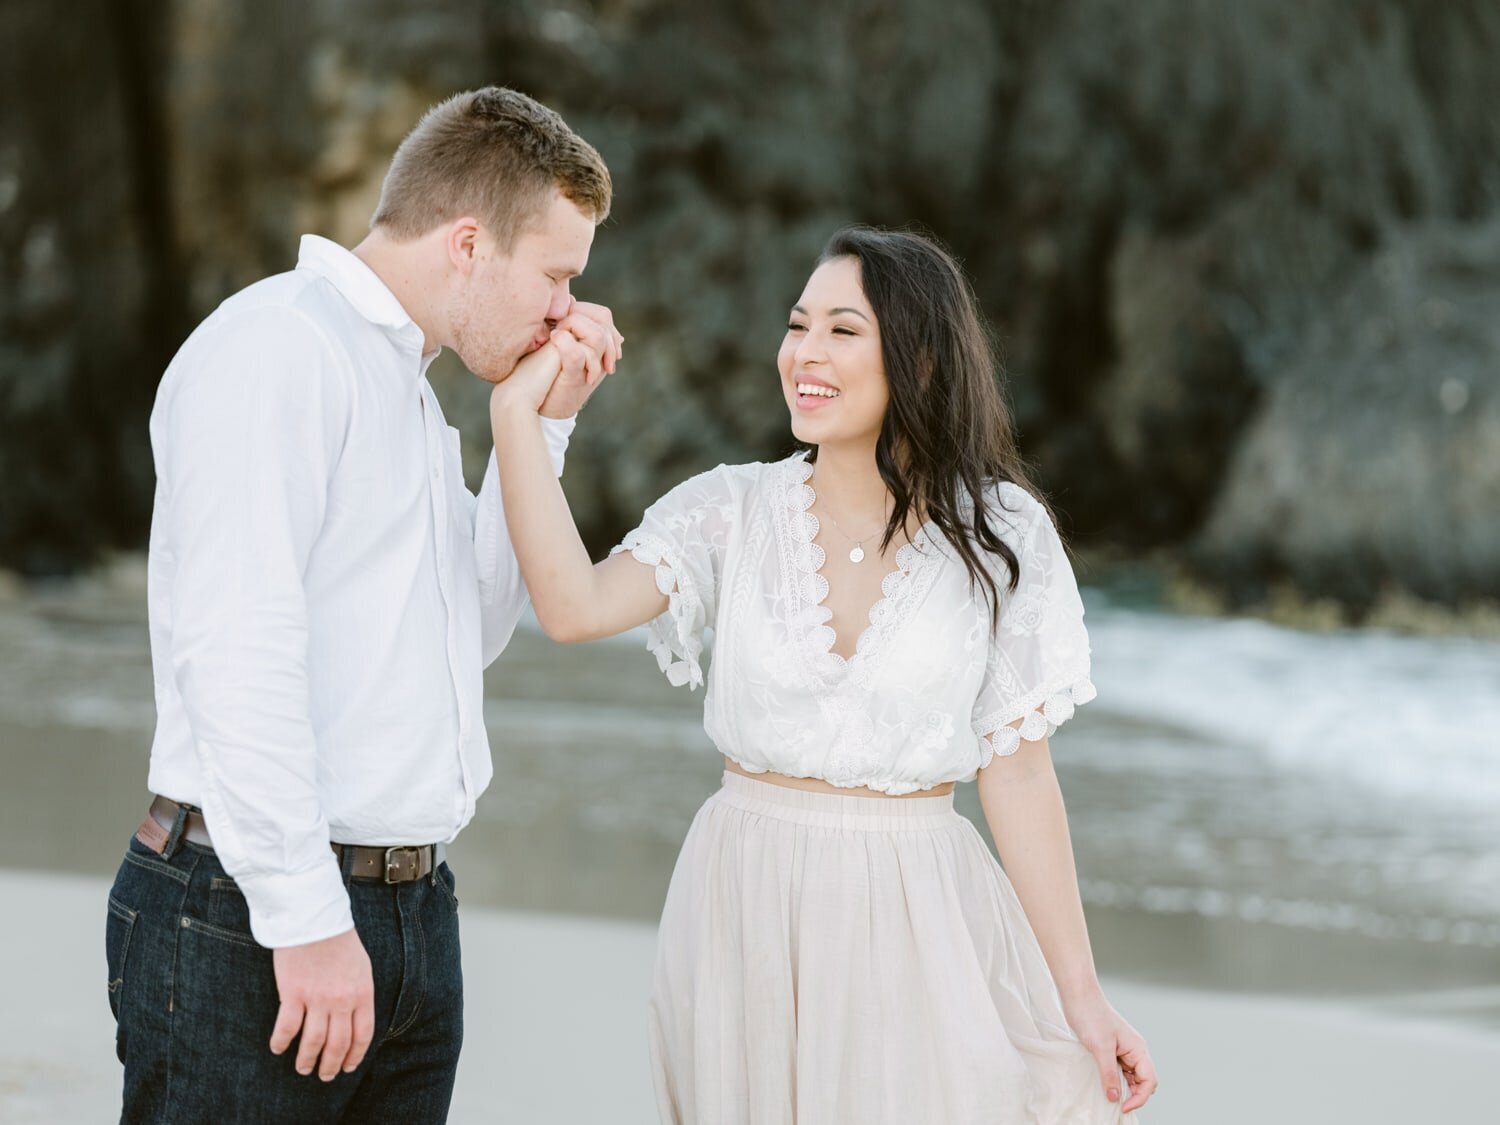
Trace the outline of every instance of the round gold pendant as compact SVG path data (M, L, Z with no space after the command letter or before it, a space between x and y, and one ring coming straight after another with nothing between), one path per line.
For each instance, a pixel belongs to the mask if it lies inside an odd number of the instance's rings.
M861 545L857 545L848 553L849 560L853 563L860 563L865 558L865 553Z

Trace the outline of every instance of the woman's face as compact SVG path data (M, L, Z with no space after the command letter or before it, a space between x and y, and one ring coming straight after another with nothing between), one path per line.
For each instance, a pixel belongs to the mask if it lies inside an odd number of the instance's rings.
M802 442L819 446L847 443L876 443L889 401L878 324L863 290L858 259L840 256L821 265L812 273L797 304L793 307L778 357L781 385L789 407L793 434Z

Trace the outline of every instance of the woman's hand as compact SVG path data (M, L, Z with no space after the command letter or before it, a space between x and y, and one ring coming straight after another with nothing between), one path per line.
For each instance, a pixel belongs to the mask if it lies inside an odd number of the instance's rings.
M1130 1112L1143 1106L1156 1090L1158 1085L1155 1068L1143 1037L1116 1012L1101 992L1094 992L1084 998L1064 1001L1065 1014L1069 1024L1096 1060L1105 1094L1112 1103L1120 1100L1120 1076L1122 1072L1129 1087L1129 1096L1121 1107L1122 1112Z
M615 329L608 310L600 306L575 304L570 314L553 329L549 342L523 358L509 375L496 386L491 398L492 416L496 418L513 413L561 418L574 416L606 376L612 372L621 353L623 339Z
M491 412L496 421L502 415L517 413L533 415L538 413L562 370L563 364L562 355L556 343L549 342L523 358L506 378L495 385L491 395Z

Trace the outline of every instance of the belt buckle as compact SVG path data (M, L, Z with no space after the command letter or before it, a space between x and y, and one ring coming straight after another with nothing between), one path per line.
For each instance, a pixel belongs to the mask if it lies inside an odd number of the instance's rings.
M385 849L383 880L385 884L390 885L405 881L410 881L419 877L421 848L413 846L395 846ZM400 877L400 872L397 868L400 861L396 853L408 853L411 861L410 875L404 879Z

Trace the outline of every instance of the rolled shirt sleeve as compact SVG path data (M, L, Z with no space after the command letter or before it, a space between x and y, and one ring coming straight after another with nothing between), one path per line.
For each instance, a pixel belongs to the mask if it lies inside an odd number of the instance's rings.
M487 667L498 657L508 643L529 599L512 543L504 511L496 456L492 450L475 509L474 539L480 604L483 665ZM542 426L556 477L562 477L567 446L576 424L575 416L565 419L542 418Z
M308 622L304 575L324 521L330 478L340 454L351 410L352 376L319 327L292 308L267 307L234 314L204 333L192 362L178 365L162 388L152 434L158 447L159 511L176 554L171 603L171 667L183 701L203 777L202 808L218 857L246 895L254 938L264 947L284 947L325 939L353 928L347 893L329 843L329 827L317 793L317 748L310 714L307 660Z

